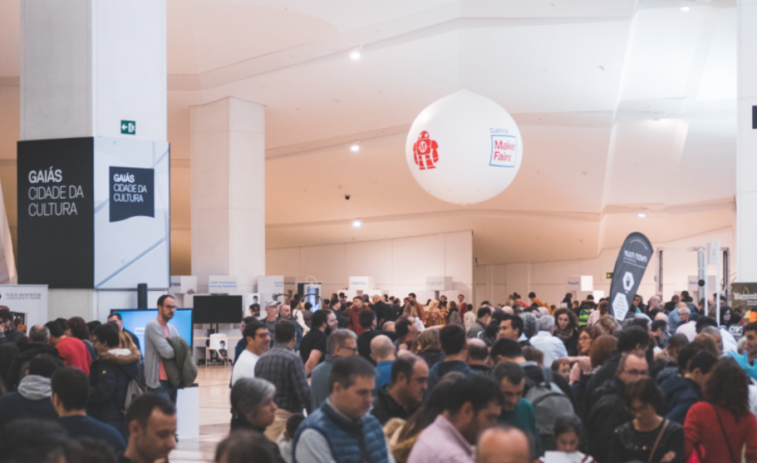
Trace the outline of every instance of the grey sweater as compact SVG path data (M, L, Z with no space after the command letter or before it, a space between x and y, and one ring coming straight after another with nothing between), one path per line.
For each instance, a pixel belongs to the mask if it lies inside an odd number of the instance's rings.
M170 359L174 358L175 354L173 349L164 335L161 326L155 318L146 324L145 331L145 347L144 372L146 384L148 388L156 389L160 387L159 376L159 363L161 358ZM179 336L178 331L170 323L167 325L170 332L170 337Z

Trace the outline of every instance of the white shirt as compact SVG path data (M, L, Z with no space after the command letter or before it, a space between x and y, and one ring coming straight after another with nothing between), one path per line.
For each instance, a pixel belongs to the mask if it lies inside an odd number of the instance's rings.
M686 323L678 326L675 334L684 334L688 338L689 342L694 342L697 334L696 329L696 321L690 321Z
M720 328L720 332L723 345L723 354L725 355L727 352L732 351L736 352L738 349L738 344L735 339L733 335L728 331L726 327L722 326Z
M241 378L255 378L255 366L260 357L246 349L244 349L234 364L231 381L232 386Z
M543 362L543 366L547 368L551 367L554 361L568 356L564 343L558 338L546 331L539 331L536 335L531 338L530 342L532 346L542 352L544 357Z

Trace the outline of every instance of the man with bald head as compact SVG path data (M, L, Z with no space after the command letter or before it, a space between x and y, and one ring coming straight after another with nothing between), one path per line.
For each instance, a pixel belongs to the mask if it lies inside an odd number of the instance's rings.
M486 363L488 355L488 349L486 344L483 340L476 338L470 338L467 340L468 352L467 364L472 370L484 374L489 374L491 370L489 366Z
M530 463L532 460L530 453L530 443L528 437L520 430L516 428L504 425L498 425L484 431L479 437L476 449L476 463Z
M396 359L395 352L395 347L391 339L385 335L378 335L370 341L371 358L376 364L376 387L374 390L374 397L378 389L391 382L391 375L392 365Z

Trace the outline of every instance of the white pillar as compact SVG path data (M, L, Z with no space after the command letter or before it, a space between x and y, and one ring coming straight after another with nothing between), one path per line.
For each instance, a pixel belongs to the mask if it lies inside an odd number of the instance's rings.
M111 137L159 141L167 141L166 0L21 0L21 45L20 140L59 139L81 137ZM96 291L92 289L50 289L48 318L79 316L104 321L111 307L137 308L136 287L134 291ZM136 121L136 131L134 135L121 133L121 120ZM150 299L155 300L158 296L151 292Z
M100 1L96 0L22 0L21 5L21 140L107 136L167 141L166 6L165 0ZM136 135L121 135L121 120L136 121Z
M757 0L738 0L738 120L736 203L736 248L737 282L757 282L757 181L757 128L757 122L753 107L757 107Z
M234 98L225 99L191 108L191 180L192 184L191 223L192 274L198 277L198 292L207 291L207 277L211 275L237 276L241 292L248 292L258 276L265 275L265 106Z

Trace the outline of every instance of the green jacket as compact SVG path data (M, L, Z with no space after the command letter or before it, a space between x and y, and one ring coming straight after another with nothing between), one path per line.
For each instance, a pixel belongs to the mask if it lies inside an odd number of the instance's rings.
M184 339L179 336L174 336L166 339L173 349L175 354L173 358L169 359L162 359L164 368L169 381L174 387L181 388L191 386L195 381L198 372L190 348Z

